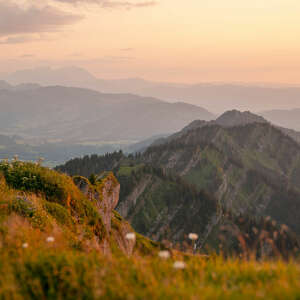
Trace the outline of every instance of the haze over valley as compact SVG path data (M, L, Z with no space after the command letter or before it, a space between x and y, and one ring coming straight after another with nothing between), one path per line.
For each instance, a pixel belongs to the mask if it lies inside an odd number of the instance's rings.
M1 79L6 80L1 84L8 87L7 83L14 85L19 85L17 89L26 89L26 84L31 83L39 84L43 86L51 86L56 85L78 87L90 89L105 93L127 93L134 94L146 97L154 97L169 102L183 102L195 105L200 106L216 114L220 114L227 110L236 109L257 112L276 109L287 110L300 107L300 85L292 85L257 83L206 82L193 84L181 83L147 81L141 78L107 79L98 78L84 69L76 67L53 68L49 67L32 69L26 69L3 75Z

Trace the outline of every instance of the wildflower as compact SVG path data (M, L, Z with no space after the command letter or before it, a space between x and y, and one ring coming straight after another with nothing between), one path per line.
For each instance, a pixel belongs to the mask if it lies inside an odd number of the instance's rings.
M36 165L41 165L44 160L44 158L43 157L39 157L36 163Z
M129 240L135 240L136 238L136 237L135 233L127 233L125 236L126 239Z
M28 246L28 243L23 243L22 246L22 248L25 248L23 249L28 248L29 244Z
M183 269L187 266L186 265L183 261L175 261L173 265L174 268L177 269Z
M160 258L164 259L168 259L170 256L170 252L166 250L162 251L161 250L158 254Z
M18 155L14 155L14 157L13 157L16 162L18 159Z
M190 233L188 236L189 239L192 240L197 240L198 238L198 234L194 233Z
M55 241L55 238L53 236L49 236L48 238L47 236L46 242L51 243Z

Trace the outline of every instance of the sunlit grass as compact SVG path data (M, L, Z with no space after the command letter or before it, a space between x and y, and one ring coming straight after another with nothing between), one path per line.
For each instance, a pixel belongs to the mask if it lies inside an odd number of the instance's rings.
M300 265L294 261L287 262L279 261L247 261L236 259L229 259L225 260L220 256L214 256L207 258L196 256L183 257L179 254L167 259L161 259L158 255L140 256L137 253L131 257L120 255L104 256L98 252L84 253L73 250L63 250L57 251L55 244L60 242L56 240L50 244L42 240L40 247L33 249L31 245L26 248L16 248L14 252L9 253L2 248L0 252L0 267L1 295L7 299L11 296L16 299L20 298L45 299L139 299L252 299L256 298L265 299L300 299ZM184 262L185 268L174 268L174 261Z

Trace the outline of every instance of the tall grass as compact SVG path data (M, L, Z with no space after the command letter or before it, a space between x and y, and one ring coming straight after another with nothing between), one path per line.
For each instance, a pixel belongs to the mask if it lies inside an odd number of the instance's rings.
M1 249L0 254L0 291L2 299L252 299L256 298L265 299L300 299L300 266L297 262L267 261L262 262L233 259L224 260L221 256L215 256L208 258L203 258L199 256L187 257L175 257L163 260L157 256L142 256L135 255L129 258L121 255L108 257L96 252L92 252L88 254L74 251L57 251L50 246L37 249L17 249L13 254ZM185 269L180 270L173 268L174 259L185 260L186 265Z

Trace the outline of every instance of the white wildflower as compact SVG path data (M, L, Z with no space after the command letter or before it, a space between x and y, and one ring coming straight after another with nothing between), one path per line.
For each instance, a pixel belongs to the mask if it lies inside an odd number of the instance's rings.
M136 237L135 233L127 233L125 236L126 239L129 240L135 240L136 238Z
M44 159L43 157L39 157L36 163L37 165L41 165L43 163Z
M55 241L55 238L53 236L49 236L48 238L47 236L46 242L51 243Z
M189 239L192 240L197 240L198 238L198 234L194 233L190 233L188 236Z
M164 251L160 251L158 254L160 258L164 259L168 259L170 256L170 252L166 250L162 250Z
M183 269L187 266L186 265L183 261L175 261L173 265L174 268L177 269Z
M22 248L25 248L23 249L28 248L29 244L28 246L28 243L23 243L22 246Z

